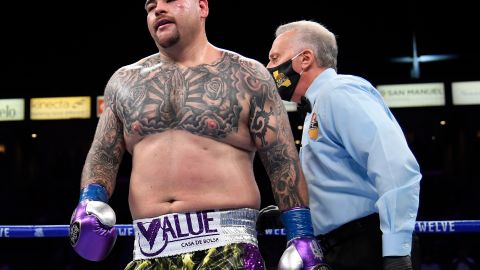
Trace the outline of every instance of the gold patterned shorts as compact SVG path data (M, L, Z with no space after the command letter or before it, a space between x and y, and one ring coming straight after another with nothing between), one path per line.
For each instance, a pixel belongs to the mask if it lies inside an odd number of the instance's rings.
M246 243L236 243L221 247L211 248L207 250L198 251L187 253L166 257L162 257L150 259L135 260L131 262L126 266L125 270L199 270L203 269L214 270L246 269L251 270L264 270L265 266L264 261L261 256L258 247L254 245Z

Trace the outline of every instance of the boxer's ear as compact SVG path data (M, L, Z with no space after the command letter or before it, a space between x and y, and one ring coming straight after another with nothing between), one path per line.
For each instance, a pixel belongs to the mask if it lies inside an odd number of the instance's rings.
M202 19L207 17L209 13L209 9L208 0L199 0L200 15Z

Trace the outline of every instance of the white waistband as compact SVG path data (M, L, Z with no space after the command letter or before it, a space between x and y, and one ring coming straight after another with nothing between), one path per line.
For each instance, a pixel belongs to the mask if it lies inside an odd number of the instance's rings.
M163 215L158 217L134 220L133 224L135 235L133 258L135 260L170 256L188 252L192 252L226 245L234 243L248 243L257 245L255 225L258 214L258 210L246 208L223 211L203 211L188 213L178 213Z

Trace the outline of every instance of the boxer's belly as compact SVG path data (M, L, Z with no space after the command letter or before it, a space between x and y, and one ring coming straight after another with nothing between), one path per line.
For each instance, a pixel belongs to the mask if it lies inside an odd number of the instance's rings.
M144 139L136 145L132 154L133 160L132 172L130 180L129 202L131 213L134 219L153 217L169 213L186 212L198 210L239 208L244 207L258 209L260 205L260 194L254 177L252 164L253 153L211 139L198 136L185 132L176 132L154 135Z

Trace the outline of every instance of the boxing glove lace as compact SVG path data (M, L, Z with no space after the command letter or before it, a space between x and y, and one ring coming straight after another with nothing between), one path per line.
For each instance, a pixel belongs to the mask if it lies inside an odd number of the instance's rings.
M300 269L305 270L329 270L331 269L325 260L319 241L314 237L312 228L310 210L305 207L297 207L286 211L281 214L281 219L285 227L287 238L287 248L282 255L279 262L278 267L279 270L296 270Z
M114 210L107 204L108 196L106 189L102 186L98 184L90 184L81 190L80 200L76 208L73 213L71 218L69 231L70 243L76 252L85 259L92 261L101 261L109 254L115 243L117 236L117 232L114 226L116 222L116 218Z

